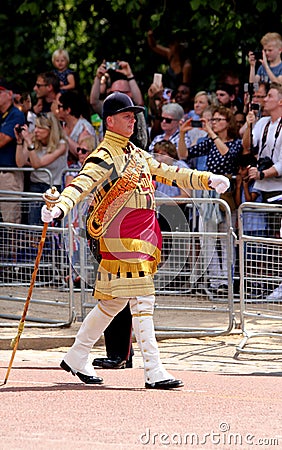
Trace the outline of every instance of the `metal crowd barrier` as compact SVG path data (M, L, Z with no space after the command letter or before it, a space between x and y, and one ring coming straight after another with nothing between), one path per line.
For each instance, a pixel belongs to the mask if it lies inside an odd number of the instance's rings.
M62 227L55 227L49 226L47 232L45 243L39 266L26 321L27 326L67 326L74 320L75 312L73 302L73 293L68 283L71 266L70 262L72 255L67 252L64 244L66 233L71 235L72 231ZM1 304L0 315L1 321L0 326L16 326L13 322L20 319L29 288L36 258L43 227L41 226L0 222L0 300ZM28 205L43 204L42 196L35 193L33 197L12 195L6 199L13 204L20 201ZM1 197L1 202L7 198Z
M163 242L162 260L155 278L156 294L155 321L157 334L180 336L200 336L229 334L234 324L234 281L240 280L240 323L244 336L236 351L235 358L241 353L267 353L266 338L279 340L282 336L282 276L280 262L282 240L279 233L282 214L282 206L269 204L245 203L238 210L238 239L234 234L230 209L224 200L209 198L157 198L157 208L159 216L165 216L173 231L162 230ZM76 318L81 321L96 303L92 295L98 264L89 247L85 229L85 220L89 203L85 200L76 207L59 227L49 227L26 322L28 326L67 326ZM0 310L1 326L16 326L15 321L20 319L34 267L42 227L0 222ZM1 201L18 202L31 206L38 202L43 205L41 194L1 192ZM212 286L220 281L224 284L217 289ZM252 228L256 234L250 231L250 212L252 216ZM236 259L236 242L240 251Z
M177 204L174 199L166 198L158 198L157 202L159 213L165 215L173 228L173 232L163 231L163 259L155 277L156 293L155 322L157 333L164 335L197 336L228 334L232 330L234 320L233 301L234 245L234 237L229 206L225 201L214 198L187 199L181 198L177 199ZM90 251L85 236L85 217L79 213L79 219L82 226L77 229L76 236L83 259L80 259L80 264L74 265L75 272L83 274L84 289L81 293L81 318L83 319L90 308L97 304L92 295L92 288L97 268L97 262ZM225 289L220 290L212 289L211 284L219 279L226 283ZM217 222L225 217L223 230ZM187 205L184 212L176 205ZM214 254L219 255L218 259L214 258ZM164 204L168 209L163 209ZM172 206L173 211L169 212ZM217 270L221 271L220 275Z
M49 169L43 168L34 169L34 168L25 167L21 168L17 167L0 167L0 173L1 171L10 172L20 172L24 173L39 172L44 172L48 175L49 179L50 186L54 185L53 184L53 176Z
M10 191L4 190L0 190L0 206L2 202L6 202L5 215L4 217L7 222L13 222L21 215L24 223L26 223L27 217L34 210L40 207L35 198L34 203L22 200L22 197L27 198L36 195L36 194L28 192ZM49 169L43 168L36 169L30 168L6 167L0 167L0 171L11 172L20 172L24 174L34 172L44 172L48 177L50 186L54 185L53 184L53 178L52 174ZM21 197L15 205L10 202L10 197ZM1 207L0 210L0 221L3 220L1 212Z
M185 230L185 219L181 230L177 229L171 232L162 230L163 242L163 259L155 277L156 293L156 302L155 315L156 331L163 335L167 334L177 336L198 336L227 334L232 330L234 318L233 296L234 250L234 236L229 206L226 202L217 198L189 198L185 199L177 199L177 204L187 205L184 214L187 220L187 225ZM165 214L170 217L170 207L175 204L175 199L157 199L158 210L162 213L162 209L165 205Z
M66 251L69 255L70 267L69 285L74 297L74 302L77 320L82 321L85 317L89 309L93 307L96 303L92 295L95 282L98 263L95 257L91 252L86 232L86 218L88 207L88 203L87 199L78 204L68 215L64 221L64 227L69 230L69 233L64 236L64 243Z
M281 226L282 210L282 205L264 204L246 202L240 206L238 213L239 235L240 290L240 300L241 326L244 337L237 347L235 356L237 359L240 353L257 354L282 354L282 270L281 266L282 242L279 231ZM274 349L269 345L274 340L280 342L281 349Z

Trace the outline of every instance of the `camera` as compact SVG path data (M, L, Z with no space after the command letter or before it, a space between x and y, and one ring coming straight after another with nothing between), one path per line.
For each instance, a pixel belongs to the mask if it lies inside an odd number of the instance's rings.
M268 169L274 165L274 164L271 158L267 156L266 156L258 159L257 163L257 167L259 171L262 171Z
M202 121L200 120L192 120L191 122L191 126L194 128L202 128L203 126Z
M259 61L257 60L262 60L263 58L262 51L260 50L256 50L254 51L253 52L253 53L255 57L256 60Z
M248 94L249 96L249 100L252 104L252 98L255 92L258 91L259 87L258 81L253 83L244 83L244 93ZM257 110L255 106L254 109L255 110Z
M252 97L255 91L256 92L258 90L259 86L260 85L256 82L252 83L244 83L244 93L250 93L248 94Z
M120 68L119 63L117 62L108 62L108 60L105 64L106 66L106 70L116 70Z
M24 127L19 125L15 127L15 131L19 134L21 134L21 133L24 129Z
M251 103L250 108L250 110L257 111L261 110L260 109L260 104L256 103Z
M173 90L169 88L165 88L163 91L163 99L167 101L170 101L171 99L172 94Z

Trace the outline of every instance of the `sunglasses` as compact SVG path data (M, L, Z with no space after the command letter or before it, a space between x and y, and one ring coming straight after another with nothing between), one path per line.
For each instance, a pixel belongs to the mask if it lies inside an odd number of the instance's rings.
M165 117L161 117L161 122L164 121L164 122L169 124L173 121L177 121L177 119L174 119Z
M212 122L216 122L225 121L228 119L224 118L213 118L209 120Z
M81 153L80 152L84 155L91 152L90 150L80 147L77 147L77 153Z
M61 104L59 104L57 105L58 109L63 108L65 107Z
M34 84L38 87L36 88L39 88L43 86L47 86L47 84L43 83L45 84L41 83L36 83Z

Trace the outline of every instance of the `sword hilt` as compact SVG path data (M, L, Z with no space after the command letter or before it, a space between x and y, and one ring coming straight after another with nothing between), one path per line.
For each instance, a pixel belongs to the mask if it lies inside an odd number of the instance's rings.
M50 188L43 194L43 198L45 202L48 209L51 210L55 204L59 202L60 198L60 194L55 186L54 186Z

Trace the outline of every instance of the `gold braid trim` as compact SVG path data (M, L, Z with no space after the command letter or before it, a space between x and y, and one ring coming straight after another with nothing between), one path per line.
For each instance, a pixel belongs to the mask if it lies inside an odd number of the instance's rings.
M110 188L108 192L105 193L103 186L94 196L94 207L87 220L87 229L90 236L97 239L103 236L112 221L128 201L135 190L140 179L143 165L141 161L138 161L135 155L131 155L121 175ZM104 195L102 196L102 191L104 191Z
M132 317L142 317L151 316L149 317L153 316L153 314L147 313L135 313L137 314L132 314Z
M211 174L210 172L204 171L193 170L192 177L192 188L194 189L198 189L211 190L211 189L208 184L209 178Z
M118 260L115 261L102 259L100 266L102 268L106 271L110 273L115 274L120 273L122 277L126 278L126 274L131 271L133 278L139 278L139 272L142 271L148 274L156 273L159 261L157 260L150 261L146 261L130 262Z
M99 302L98 304L98 308L100 309L102 313L109 317L113 317L105 311L101 306Z

